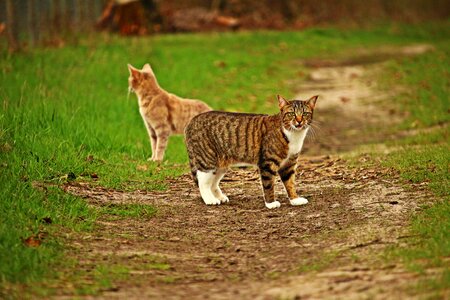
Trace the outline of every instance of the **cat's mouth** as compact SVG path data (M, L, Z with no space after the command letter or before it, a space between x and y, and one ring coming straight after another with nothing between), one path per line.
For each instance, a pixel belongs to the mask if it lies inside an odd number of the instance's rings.
M300 123L295 125L293 124L292 123L291 128L294 130L300 130L304 129L308 127L308 124L304 123L306 124L302 124Z

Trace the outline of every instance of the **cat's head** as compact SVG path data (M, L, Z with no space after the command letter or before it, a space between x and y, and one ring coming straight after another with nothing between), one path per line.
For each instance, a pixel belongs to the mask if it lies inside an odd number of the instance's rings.
M318 96L314 96L307 100L293 100L289 101L285 99L281 96L277 95L279 107L281 113L282 125L286 130L292 131L298 130L302 130L309 127L312 122L313 118L313 113Z
M155 76L152 69L149 64L145 64L142 70L137 69L131 65L129 63L128 65L129 72L130 74L128 80L129 86L129 90L132 91L138 92L140 89L144 88L148 88L157 84Z

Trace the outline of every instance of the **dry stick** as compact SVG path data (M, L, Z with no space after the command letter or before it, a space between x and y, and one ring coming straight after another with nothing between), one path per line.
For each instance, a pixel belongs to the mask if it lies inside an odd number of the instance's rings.
M392 242L386 242L381 240L381 239L378 238L376 239L366 243L361 243L354 246L349 247L347 250L356 249L356 248L360 248L376 244L395 244Z

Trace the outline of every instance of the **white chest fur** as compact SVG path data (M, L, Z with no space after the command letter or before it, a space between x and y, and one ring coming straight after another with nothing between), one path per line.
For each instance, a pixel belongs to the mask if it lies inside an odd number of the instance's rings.
M301 151L304 141L305 138L309 128L306 128L306 129L298 131L290 131L283 129L283 131L289 141L289 144L288 157L297 154Z

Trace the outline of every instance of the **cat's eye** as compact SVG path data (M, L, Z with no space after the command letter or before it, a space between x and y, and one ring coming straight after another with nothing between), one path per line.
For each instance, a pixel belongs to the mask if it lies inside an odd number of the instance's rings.
M294 117L295 115L295 113L291 112L286 113L286 116L289 117Z
M306 117L309 117L313 114L309 112L305 112L302 114Z

